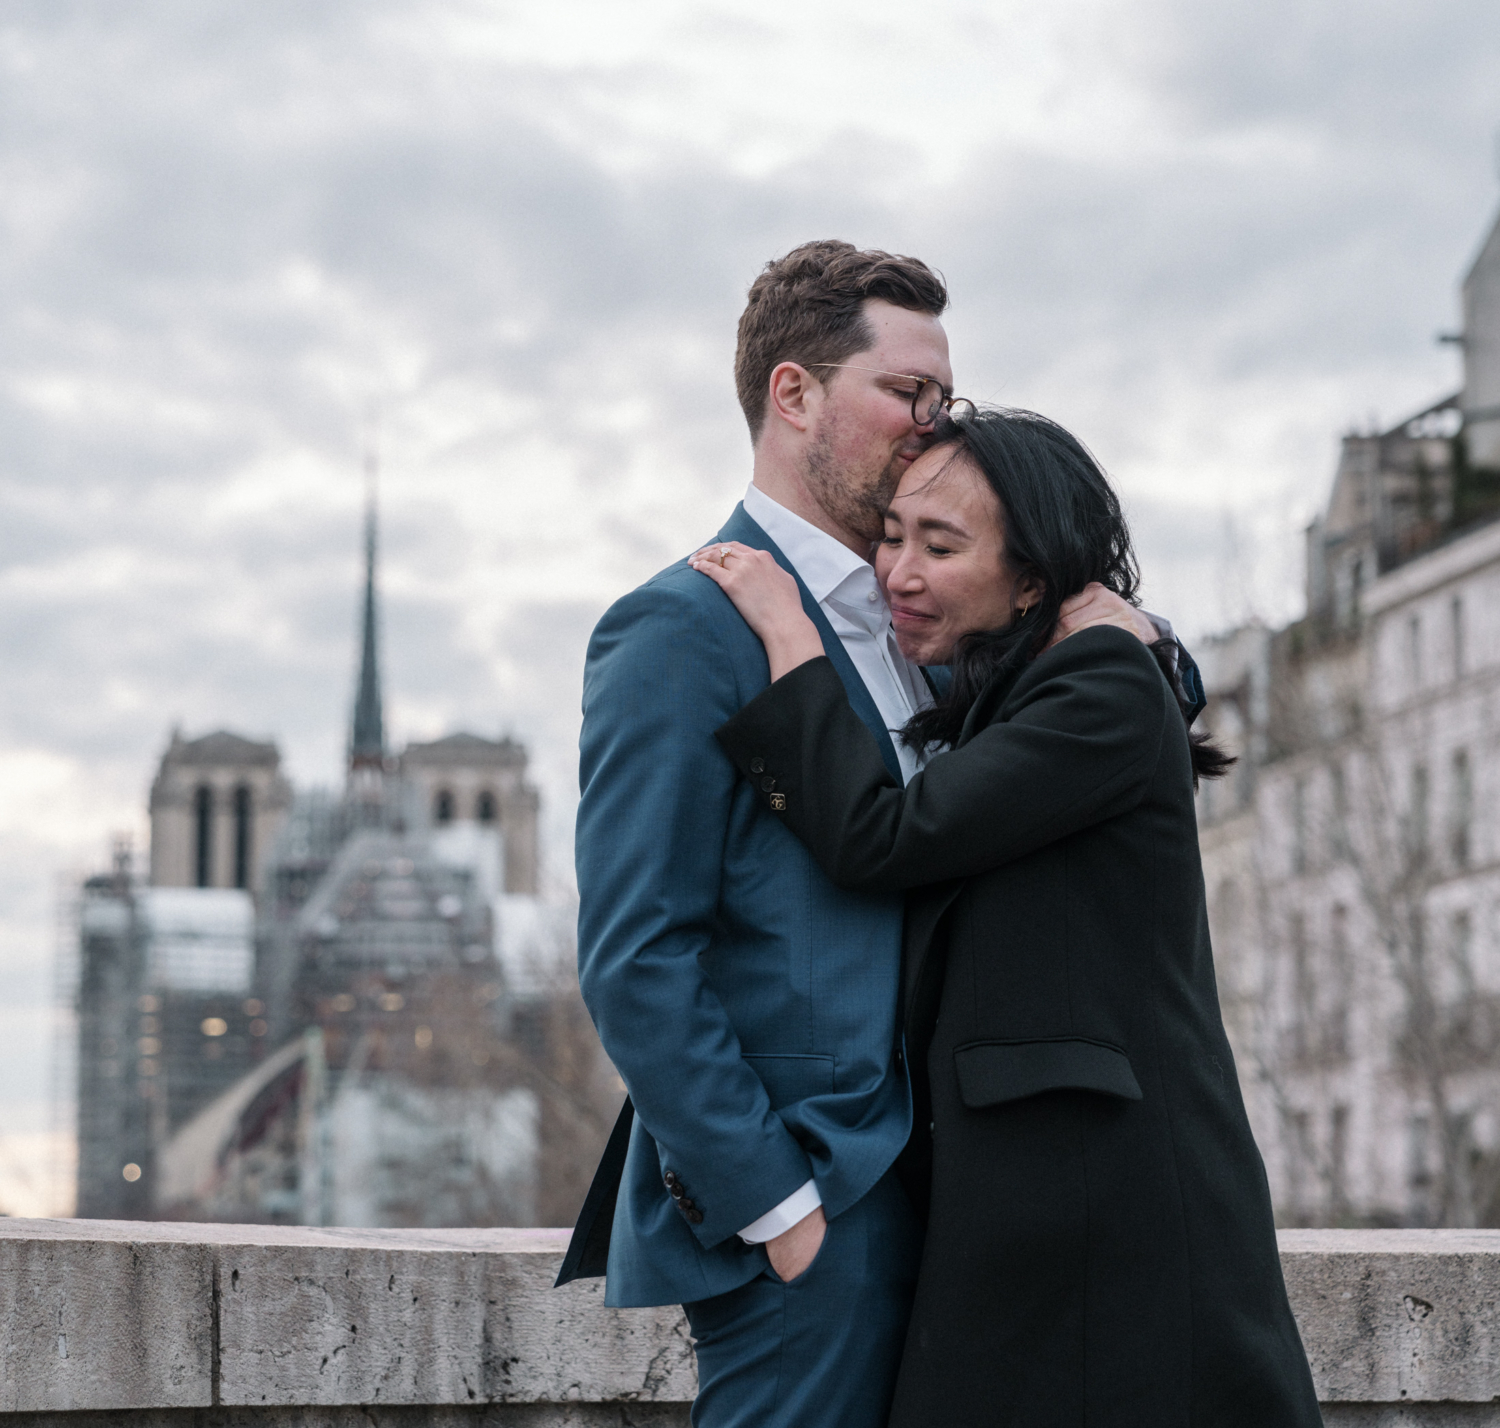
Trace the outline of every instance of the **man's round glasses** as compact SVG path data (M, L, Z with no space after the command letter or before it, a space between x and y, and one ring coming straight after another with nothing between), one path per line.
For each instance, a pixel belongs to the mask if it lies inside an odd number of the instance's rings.
M905 381L918 383L911 393L911 410L914 423L919 426L931 425L945 411L951 416L962 419L974 416L977 409L970 400L956 397L934 378L919 378L910 374L892 372L844 363L814 363L807 366L818 368L842 368L895 377ZM898 395L907 396L906 390L900 390Z

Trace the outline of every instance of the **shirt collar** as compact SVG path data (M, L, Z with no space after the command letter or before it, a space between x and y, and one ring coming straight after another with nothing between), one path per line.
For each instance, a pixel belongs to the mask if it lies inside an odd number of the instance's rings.
M816 602L821 604L847 580L852 592L861 582L849 579L864 571L871 588L876 588L873 567L841 542L775 501L752 483L747 490L743 503L746 511L775 543L790 562ZM857 595L852 603L863 598Z

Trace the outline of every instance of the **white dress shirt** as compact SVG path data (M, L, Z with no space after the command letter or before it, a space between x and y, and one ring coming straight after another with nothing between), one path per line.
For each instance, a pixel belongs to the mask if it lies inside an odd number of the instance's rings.
M901 654L872 565L835 538L784 507L752 484L743 499L744 508L787 558L823 612L849 656L893 738L904 781L909 781L925 760L921 754L899 743L898 732L914 713L934 702L922 671Z
M912 714L934 702L921 670L901 655L872 566L842 543L778 503L752 484L743 499L744 508L787 558L823 612L851 660L891 734L905 782L925 763L925 754L902 745L897 734ZM815 1181L809 1178L796 1192L741 1231L739 1236L748 1243L766 1242L792 1227L822 1203Z

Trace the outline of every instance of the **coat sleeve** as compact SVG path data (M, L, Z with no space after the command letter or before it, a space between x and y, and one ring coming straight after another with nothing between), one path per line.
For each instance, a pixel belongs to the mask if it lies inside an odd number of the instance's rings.
M1002 704L998 718L956 749L939 754L903 789L886 771L872 737L848 706L840 681L826 658L802 664L762 692L716 732L720 742L761 795L809 848L832 881L849 889L906 888L978 874L1129 809L1142 799L1159 758L1168 714L1179 715L1152 653L1131 634L1106 626L1071 636L1033 660Z
M721 611L662 580L635 591L608 611L591 638L585 671L576 862L579 892L579 968L582 993L607 1053L629 1089L639 1119L703 1216L691 1229L706 1248L725 1240L771 1209L813 1176L810 1159L776 1114L758 1077L743 1060L737 1033L702 963L715 926L736 770L714 739L714 729L742 703L720 625L734 614L726 600Z

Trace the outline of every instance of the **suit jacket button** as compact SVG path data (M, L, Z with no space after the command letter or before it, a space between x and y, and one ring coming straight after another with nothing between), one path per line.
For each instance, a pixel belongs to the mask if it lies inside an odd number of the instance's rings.
M684 1200L684 1191L681 1183L674 1183L670 1188L670 1194L673 1199L680 1202Z
M671 1170L667 1170L664 1175L663 1179L666 1186L670 1188L678 1183L675 1173Z
M763 758L756 758L752 759L749 766L752 774L760 774L764 772L765 768L765 763Z
M703 1213L695 1208L686 1212L689 1222L694 1225L701 1224L704 1218Z
M761 779L760 786L763 792L770 793L775 789L776 781L774 777L767 776Z

